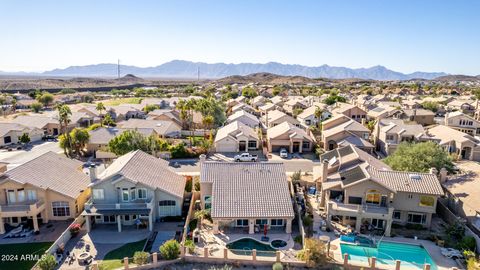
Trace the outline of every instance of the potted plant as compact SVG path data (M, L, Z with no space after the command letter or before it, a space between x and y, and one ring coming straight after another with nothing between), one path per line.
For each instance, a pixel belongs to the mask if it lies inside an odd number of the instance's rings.
M73 237L77 236L80 231L81 227L80 224L76 223L74 224L72 224L69 228L69 230L72 236Z

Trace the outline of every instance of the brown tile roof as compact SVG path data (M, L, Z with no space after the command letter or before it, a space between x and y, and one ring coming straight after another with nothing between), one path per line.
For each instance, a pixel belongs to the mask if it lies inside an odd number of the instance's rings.
M283 163L266 163L264 162L252 163L203 162L201 166L200 182L212 183L212 217L217 218L248 218L285 217L294 218L294 213L286 174Z
M0 176L0 182L9 179L22 184L29 184L44 189L49 189L72 198L77 198L80 193L87 188L90 182L90 178L86 174L81 171L82 163L78 160L66 158L67 157L52 152L48 152L6 172Z

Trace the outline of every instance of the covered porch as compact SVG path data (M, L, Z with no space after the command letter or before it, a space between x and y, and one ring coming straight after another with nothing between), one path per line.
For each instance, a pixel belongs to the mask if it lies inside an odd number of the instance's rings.
M45 203L41 200L34 200L32 201L28 201L16 203L12 203L4 205L0 205L0 234L6 234L5 225L8 224L12 226L17 226L23 222L27 222L31 220L33 229L35 232L39 232L39 219L44 223L48 223L49 219L47 212L45 208Z
M85 209L82 214L85 218L85 224L87 232L90 232L97 224L106 225L116 225L118 232L122 232L124 226L135 227L138 229L146 228L150 231L153 231L154 221L153 213L152 209L145 208L143 209L140 208L136 209L135 208L129 209L97 209L94 207L88 208L90 209Z
M213 233L216 234L228 232L240 233L253 234L264 234L265 230L279 233L284 232L291 235L292 229L292 218L286 218L280 217L278 218L252 218L224 219L220 219L212 218L213 222Z

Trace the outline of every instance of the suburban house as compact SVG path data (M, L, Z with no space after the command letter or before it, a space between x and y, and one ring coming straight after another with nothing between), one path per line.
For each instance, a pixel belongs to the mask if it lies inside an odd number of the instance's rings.
M6 232L5 224L12 226L17 226L24 223L35 231L39 231L39 227L42 223L46 223L50 220L65 220L74 218L83 211L84 204L90 195L90 191L88 187L90 180L88 176L82 172L82 162L62 156L53 152L46 152L46 153L12 169L0 175L0 235Z
M211 217L213 221L213 233L227 232L231 231L236 232L240 230L248 234L263 233L265 227L269 230L281 230L288 234L292 233L292 222L295 216L287 177L283 163L242 163L208 162L202 160L200 176L201 196L202 209L211 209Z
M282 107L284 103L284 100L282 96L275 96L271 98L270 97L270 101L273 102L271 103L277 106Z
M126 120L128 120L132 118L138 118L142 119L145 118L145 113L142 109L143 105L139 104L120 104L122 105L115 106L111 106L107 107L107 111L116 122Z
M338 114L342 114L358 122L362 122L363 118L365 122L367 116L367 112L364 110L355 105L344 103L337 102L335 106L332 110L332 115Z
M374 141L377 149L386 155L392 154L396 149L400 143L405 142L417 142L434 141L438 141L428 135L426 131L422 125L418 124L409 124L400 119L382 119L377 122L373 132L374 136Z
M372 120L377 121L381 119L393 117L396 118L402 112L398 108L389 106L381 105L383 106L378 106L369 110L367 113L367 118L370 122Z
M86 227L88 232L96 224L115 224L120 233L123 226L138 225L152 230L155 221L165 217L176 216L181 216L185 186L186 182L184 177L177 174L170 169L167 161L159 159L137 149L118 158L97 177L94 166L90 170L92 197L85 205L85 209L82 214L86 219Z
M114 127L100 127L93 130L88 131L89 135L90 135L89 140L85 145L85 149L86 153L95 155L96 152L100 150L106 150L111 139L120 134L125 130Z
M277 110L267 112L262 118L262 122L266 128L270 128L280 124L284 122L288 122L293 125L300 127L301 126L299 121L291 116L284 113L284 112Z
M254 106L252 107L257 108L264 105L266 103L267 99L263 96L259 95L259 96L254 97L251 102L251 106Z
M421 109L405 109L407 110L403 110L403 112L400 116L402 119L410 121L414 121L419 124L426 126L435 124L434 118L436 114L429 110Z
M260 115L262 115L262 116L266 114L270 111L272 111L278 108L278 106L277 106L272 103L266 103L265 105L258 107L259 112L260 110Z
M322 123L322 141L324 150L332 150L342 145L353 144L358 147L370 153L371 153L374 147L369 141L371 131L363 125L352 119L342 114L337 114Z
M24 134L28 134L31 142L35 142L41 140L44 134L43 130L35 127L28 127L20 124L14 123L4 122L0 122L0 147L7 145L20 143L19 138Z
M472 136L476 136L480 135L480 121L479 121L468 115L467 115L460 111L456 111L454 112L450 112L445 115L445 125L452 128L470 135Z
M301 101L303 100L295 99L289 99L288 101L284 103L283 108L287 113L292 114L294 113L294 111L299 109L302 110L306 108L307 106L306 104Z
M422 101L417 99L405 99L407 100L402 100L401 104L403 109L410 109L410 110L414 109L418 109L422 108Z
M173 121L156 120L136 119L133 118L126 121L118 122L117 127L125 129L142 129L153 130L153 132L159 136L164 137L176 137L180 135L182 128L179 124Z
M327 111L327 107L326 104L318 103L313 103L315 104L311 106L302 111L303 112L298 115L297 114L297 118L304 127L308 127L312 125L316 125L319 122L323 121L327 119L331 116L331 113ZM321 111L320 117L317 117L316 114L317 110Z
M182 126L182 121L180 117L180 113L178 111L171 109L157 109L148 113L147 118L147 120L155 120L170 121L175 122L178 126Z
M216 152L247 152L253 150L258 150L260 143L257 131L251 127L239 121L235 121L219 129L216 134L214 144Z
M470 114L474 112L476 107L476 100L456 99L453 100L447 103L447 109L451 111L453 111L457 110L465 113Z
M245 103L240 103L232 107L231 112L232 113L234 113L240 111L245 111L249 113L254 114L256 113L256 110L251 106Z
M60 128L60 124L58 120L54 118L39 114L34 114L30 115L19 115L10 122L23 125L32 128L37 128L43 130L44 134L53 135L59 135L61 131ZM75 127L75 123L70 123L68 127L69 130Z
M470 135L449 127L443 125L439 125L432 128L428 129L429 134L434 138L439 140L439 144L448 152L457 154L459 159L465 159L477 161L480 161L480 141L474 137Z
M254 115L245 111L241 110L240 110L230 115L227 119L227 123L231 123L237 121L238 121L252 128L256 128L260 126L260 122L258 118Z
M392 223L404 224L417 224L427 228L430 226L432 216L436 211L437 198L443 195L443 191L437 176L432 173L419 173L392 171L387 165L371 156L367 153L351 145L350 145L327 152L320 156L321 164L314 167L314 179L320 192L321 206L325 207L327 218L327 224L332 227L332 220L344 226L350 226L358 232L368 234L375 232L381 235L390 236ZM444 174L447 170L442 170Z
M307 131L292 124L288 122L284 122L268 129L267 130L267 135L268 153L277 152L284 148L290 153L299 153L308 152L312 151L314 142L313 138L307 133Z

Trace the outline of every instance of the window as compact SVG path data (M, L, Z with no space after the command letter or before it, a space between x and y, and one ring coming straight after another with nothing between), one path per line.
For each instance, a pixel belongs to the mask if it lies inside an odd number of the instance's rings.
M371 225L376 228L381 229L385 228L384 227L385 221L381 219L372 219Z
M94 201L95 200L103 200L104 198L104 190L102 189L93 189L92 192Z
M376 190L369 190L366 195L366 200L364 201L368 204L380 204L381 200L381 194Z
M162 200L164 201L159 201L159 206L175 206L176 204L176 202L172 200Z
M205 209L211 209L211 196L206 196L204 197Z
M283 226L283 219L272 219L271 222L271 226Z
M393 141L394 139L394 135L386 135L386 140L389 141Z
M359 205L362 204L362 198L360 197L349 196L348 201L349 204L355 204Z
M237 220L236 221L236 226L239 227L247 227L248 225L248 219L239 219Z
M25 190L23 189L19 189L18 188L17 193L18 202L22 202L25 201Z
M249 141L248 144L248 148L257 148L257 142L255 141Z
M129 190L127 188L123 188L122 191L122 201L127 202L129 201Z
M16 201L16 197L15 190L8 190L7 192L8 196L7 194L8 199L8 203L15 203Z
M393 211L393 213L392 218L396 220L400 220L401 218L401 211Z
M435 203L435 198L432 196L427 196L423 195L419 197L421 198L420 199L419 206L429 207L433 207Z
M146 199L147 197L147 192L145 188L139 188L137 192L137 196L138 194L137 198L140 199Z
M426 222L426 214L416 213L408 213L407 221L408 223L421 224L425 224Z
M368 140L369 138L369 133L364 133L363 137L364 135L364 139Z
M26 190L27 198L27 200L31 201L35 201L37 199L37 195L36 190Z
M60 201L56 201L58 202L52 202L52 208L53 216L62 217L66 216L70 216L70 207L68 202Z
M255 224L258 225L263 225L268 224L268 220L266 219L256 219Z
M305 140L302 144L302 149L309 149L310 147L310 142L306 141Z
M306 125L311 125L311 120L310 119L306 119L305 122Z
M356 117L356 115L352 115L352 117L350 118L355 119Z
M109 215L111 216L103 216L104 222L107 223L112 223L116 222L116 217L113 215Z
M130 219L130 215L124 215L124 219L125 221L129 221Z
M413 195L411 194L409 194L408 197L408 199L413 199Z
M131 201L135 200L136 196L136 190L135 188L131 188L130 191L130 199Z
M4 139L4 144L12 143L11 142L11 137L9 136L5 136Z

